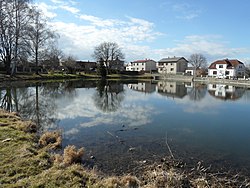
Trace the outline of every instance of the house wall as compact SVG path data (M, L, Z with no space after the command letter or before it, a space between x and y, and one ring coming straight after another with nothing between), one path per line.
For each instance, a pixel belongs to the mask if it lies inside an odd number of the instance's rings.
M180 59L177 64L177 68L176 72L180 72L184 73L187 68L187 61L184 59Z
M127 71L147 71L156 70L156 62L152 60L151 61L139 62L133 62L129 64L128 65L126 68Z
M241 77L245 76L245 73L246 69L244 65L242 64L240 64L238 65L237 66L235 69L236 71L236 76Z
M145 70L147 71L156 70L156 62L154 61L150 61L146 62L146 65Z
M171 74L175 74L179 72L180 72L184 73L187 68L187 61L185 59L181 59L176 62L158 62L158 72L161 73Z
M218 78L225 78L230 77L228 78L236 76L236 70L234 69L227 69L227 64L216 64L216 69L208 69L208 76L210 76Z
M177 67L177 63L175 62L162 62L164 63L160 62L162 63L158 63L158 72L161 73L172 74L176 74Z

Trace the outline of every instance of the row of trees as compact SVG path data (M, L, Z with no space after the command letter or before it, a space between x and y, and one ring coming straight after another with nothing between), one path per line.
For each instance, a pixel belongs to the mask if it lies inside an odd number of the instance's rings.
M0 5L0 64L4 65L7 74L11 75L15 74L16 67L18 63L22 63L33 62L37 67L40 60L45 58L45 56L50 56L46 58L52 58L51 56L55 56L55 53L58 53L57 47L54 45L57 38L56 34L51 30L49 28L45 17L37 7L33 6L29 0L0 0Z

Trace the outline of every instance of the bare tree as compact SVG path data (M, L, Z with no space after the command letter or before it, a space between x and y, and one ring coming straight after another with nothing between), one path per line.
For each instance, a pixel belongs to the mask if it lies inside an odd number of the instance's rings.
M189 59L189 63L194 67L194 76L196 76L196 72L197 68L206 68L207 66L207 61L204 55L195 53L196 54L192 54Z
M60 65L60 61L62 60L63 56L63 51L58 48L57 43L56 41L51 41L51 42L45 50L43 55L43 59L41 63L43 67L44 67L48 70L53 70L57 69Z
M55 38L55 33L49 29L46 18L44 16L36 7L33 7L31 14L32 20L31 24L28 29L28 39L27 41L31 51L30 52L34 59L36 67L38 67L39 63L39 62L42 58L43 51L45 50L45 45L48 44L49 40ZM38 74L38 69L36 69L36 73Z
M69 73L71 74L76 72L80 67L76 62L75 58L71 55L67 56L69 57L64 58L63 62L62 60L62 65L66 67L68 72Z
M29 20L28 14L29 10L29 8L28 4L29 0L1 0L0 3L0 62L4 64L7 74L13 74L15 73L15 69L19 56L20 52L23 52L22 47L22 42L24 31Z
M108 73L113 64L118 60L124 59L125 55L123 54L121 49L117 43L113 42L104 42L99 45L95 47L93 55L94 58L98 61L103 58L104 64L106 68L107 73Z

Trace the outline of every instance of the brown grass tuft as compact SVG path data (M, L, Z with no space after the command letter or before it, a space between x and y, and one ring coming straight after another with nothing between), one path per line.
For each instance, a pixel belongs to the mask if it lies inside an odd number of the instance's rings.
M42 135L39 140L39 144L41 147L45 147L47 146L52 149L61 147L62 141L62 137L60 133L55 131L53 132L47 132Z
M54 163L59 164L61 164L63 161L63 156L59 154L55 154L53 157L53 159Z
M17 128L22 131L29 133L35 133L37 131L37 127L36 124L31 121L25 121L27 122L20 123L18 127Z
M135 188L140 187L140 183L138 179L136 177L132 176L127 176L123 177L121 181L123 185L123 187L131 188Z
M80 148L78 151L75 146L67 146L64 150L63 163L67 165L72 165L70 164L81 162L81 159L84 154L84 148Z
M103 186L107 188L120 188L121 187L121 183L120 180L116 177L112 177L105 179L103 183Z

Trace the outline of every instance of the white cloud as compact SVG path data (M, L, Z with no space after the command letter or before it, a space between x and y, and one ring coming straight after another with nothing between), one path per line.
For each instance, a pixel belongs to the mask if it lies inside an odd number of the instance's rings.
M83 59L91 59L91 55L95 46L99 45L102 41L110 41L117 42L123 49L126 54L133 54L133 57L138 57L137 51L141 55L147 54L148 50L149 52L151 48L146 46L142 47L136 43L142 42L155 40L154 39L161 34L153 30L154 24L144 20L129 17L127 21L107 19L104 19L89 15L80 15L80 18L91 23L88 24L78 25L74 23L56 22L51 23L56 31L61 35L59 42L60 46L66 54L71 53L71 54ZM131 56L127 56L127 58L132 60ZM141 51L144 47L145 52Z
M98 17L97 17L90 15L80 15L79 18L83 20L85 20L91 22L91 24L96 25L94 26L106 27L110 27L114 26L116 22L119 22L115 20L107 19L105 20Z
M219 58L225 58L236 57L242 54L249 53L250 49L242 48L232 48L228 47L228 42L223 41L223 37L216 35L207 35L203 36L199 35L192 35L190 36L186 36L183 41L177 41L176 43L176 47L171 48L161 49L155 50L155 53L162 57L171 56L187 56L187 57L194 53L201 53L207 56L208 60L213 60Z
M200 10L196 8L192 7L192 5L187 3L184 3L180 4L176 4L172 5L172 8L173 10L176 14L177 15L176 18L187 20L191 20L197 17L201 14L201 10Z
M56 4L62 4L64 2L61 0L52 0L50 1Z
M80 12L80 10L74 7L66 5L62 5L61 7L60 5L60 8L69 12L73 14L76 14Z
M46 4L42 2L42 3L35 4L44 14L46 17L50 18L54 18L58 15L53 11L57 8L55 6L51 6Z
M230 48L229 43L224 40L222 36L212 35L192 35L186 36L183 40L175 41L175 46L164 48L154 48L149 44L153 44L163 33L155 31L155 24L146 20L127 16L123 19L106 19L92 15L84 14L76 7L76 1L70 1L50 0L57 6L50 6L44 3L40 3L39 6L51 19L57 16L53 11L54 11L60 8L70 12L76 16L79 20L79 22L71 23L67 23L63 21L52 22L53 29L57 31L60 35L59 44L65 54L71 54L79 59L92 60L91 53L92 55L94 47L105 41L109 41L116 42L122 49L126 56L126 61L132 61L138 59L151 58L157 60L169 56L184 56L188 58L192 53L203 53L207 58L209 62L219 58L240 58L246 54L250 54L250 49L242 48ZM202 12L197 8L187 3L179 4L174 4L168 3L168 7L171 7L175 14L179 12L178 16L188 19L192 19L198 16ZM246 61L250 62L245 56Z

